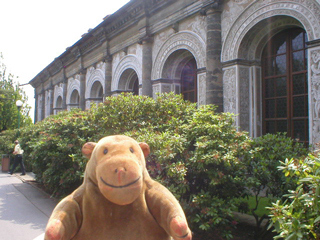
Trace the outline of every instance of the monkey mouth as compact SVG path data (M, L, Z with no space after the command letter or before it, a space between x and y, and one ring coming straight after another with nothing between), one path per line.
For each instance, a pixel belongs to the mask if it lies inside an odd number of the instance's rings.
M137 179L125 185L118 186L112 185L108 183L105 181L104 180L102 177L100 177L101 181L107 186L111 187L112 188L125 188L130 186L134 184L140 180L141 176L140 175Z

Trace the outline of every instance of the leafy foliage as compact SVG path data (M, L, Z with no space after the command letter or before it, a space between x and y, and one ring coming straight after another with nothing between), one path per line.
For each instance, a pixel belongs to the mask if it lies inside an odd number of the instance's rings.
M271 216L274 223L275 229L278 234L274 239L283 239L287 240L291 239L295 240L320 239L320 159L318 154L311 154L303 160L291 159L286 159L279 168L279 169L283 171L285 176L292 181L296 181L298 185L295 190L291 190L284 196L288 198L283 202L279 200L275 202L271 208Z
M254 237L257 239L267 233L268 223L263 226L262 224L263 220L268 218L267 214L260 216L257 213L258 209L263 199L269 199L269 203L266 207L271 206L273 199L281 199L284 194L295 186L295 182L287 180L282 173L277 170L283 160L287 158L300 158L308 154L308 149L301 144L296 142L292 139L287 137L284 133L279 133L275 134L267 134L252 140L251 150L244 154L242 162L244 166L245 173L239 174L247 177L246 182L247 189L251 189L247 196L254 196L255 200L255 205L248 211L255 217L257 229Z
M84 170L87 160L81 155L81 148L84 143L90 141L97 141L106 135L121 134L133 137L138 141L147 142L151 149L151 153L147 160L147 167L150 175L168 187L179 200L185 210L192 228L196 236L219 236L225 239L232 239L231 231L237 226L232 213L238 209L238 199L252 193L250 189L257 192L269 186L272 191L272 184L279 186L284 182L282 178L273 177L279 160L283 160L282 156L296 156L289 154L291 150L295 152L294 148L285 148L291 144L282 136L260 138L255 141L251 140L245 132L238 132L233 123L233 116L228 113L215 113L216 106L208 105L198 107L194 104L183 100L181 96L170 94L160 95L155 99L144 96L134 96L130 94L122 94L116 97L108 97L103 104L95 105L88 111L82 111L78 109L52 116L32 126L26 127L21 131L21 144L25 152L25 159L32 165L38 181L43 183L46 188L55 196L61 198L68 194L81 184ZM276 144L277 148L272 148L272 144Z
M18 114L21 116L20 121L22 127L32 124L32 120L28 115L30 108L28 105L24 104L21 109L19 113L16 104L15 104L17 100L21 100L26 103L27 97L24 91L16 84L14 80L15 78L13 74L6 72L6 67L3 62L3 58L0 52L0 132L7 130L14 129L18 127Z

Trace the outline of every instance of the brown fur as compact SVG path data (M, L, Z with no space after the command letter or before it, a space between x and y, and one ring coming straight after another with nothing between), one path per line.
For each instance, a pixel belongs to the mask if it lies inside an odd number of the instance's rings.
M62 200L55 208L49 220L45 235L45 240L104 240L169 240L170 236L177 240L191 240L191 232L189 228L183 211L179 203L165 187L151 179L145 167L145 157L150 153L149 146L145 143L138 143L131 138L125 136L117 135L103 138L97 143L86 143L82 149L83 154L90 159L87 165L83 184L71 194Z

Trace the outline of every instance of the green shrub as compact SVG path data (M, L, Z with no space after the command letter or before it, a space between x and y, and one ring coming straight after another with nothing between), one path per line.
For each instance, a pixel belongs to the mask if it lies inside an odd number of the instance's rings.
M144 96L134 96L130 94L122 94L116 97L108 97L103 104L95 105L88 111L82 111L75 109L59 113L21 131L21 143L25 151L25 155L31 162L38 181L42 183L55 197L62 197L70 193L81 184L84 170L87 160L81 155L81 146L88 141L97 141L104 136L116 134L126 135L149 144L151 153L147 160L147 167L150 175L168 187L179 200L185 210L192 229L196 236L214 236L210 233L218 233L224 239L232 239L231 232L236 226L233 216L233 211L237 210L238 199L250 194L259 192L267 187L269 191L278 192L271 185L280 186L284 181L273 172L280 160L287 156L294 157L296 145L291 145L286 137L269 135L252 141L245 132L238 132L233 123L233 115L226 113L215 113L216 106L208 105L198 107L194 104L183 100L181 96L172 94L160 95L155 99Z
M16 135L17 131L15 130L5 130L7 131L2 131L0 134L0 154L12 154L14 147L14 142L16 139Z
M294 190L290 190L288 194L284 196L288 198L284 202L279 200L275 202L271 208L271 217L275 227L275 229L278 234L274 239L283 239L287 240L291 239L296 240L320 239L320 159L318 154L310 155L305 160L287 159L284 161L279 169L283 171L285 176L292 181L297 181L298 186Z
M86 160L81 153L81 146L90 139L95 131L90 127L89 120L89 112L84 112L74 108L72 111L66 111L54 116L51 116L29 128L26 128L21 131L21 144L25 151L25 157L32 163L33 171L36 175L37 181L44 184L45 188L56 197L62 197L68 194L76 188L82 181L81 177L85 168Z
M261 204L265 204L266 199L270 200L267 207L270 207L273 199L281 199L284 194L291 188L296 187L295 182L285 178L282 173L277 170L283 160L287 158L300 158L308 154L308 149L301 144L288 137L283 133L278 133L276 134L267 134L252 140L251 150L243 155L242 164L244 164L243 169L246 171L238 174L246 178L246 182L247 190L251 190L247 194L254 197L255 203L249 210L254 217L255 217L257 230L254 237L258 238L267 233L268 224L262 225L263 220L268 218L267 213L261 216L257 213Z

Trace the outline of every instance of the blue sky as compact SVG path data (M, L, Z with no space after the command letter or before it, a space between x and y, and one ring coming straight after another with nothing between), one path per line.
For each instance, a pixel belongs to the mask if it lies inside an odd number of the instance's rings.
M57 0L53 1L43 0L7 0L1 2L0 24L1 28L0 35L0 50L4 57L4 62L9 72L18 77L17 81L21 84L27 83L57 57L63 53L67 47L71 46L82 37L80 36L87 32L89 28L94 28L101 22L105 16L113 13L127 3L130 0L118 0L114 1L106 0L92 0L88 1L78 0ZM23 87L29 98L28 103L32 108L30 116L34 118L34 89L30 86Z

